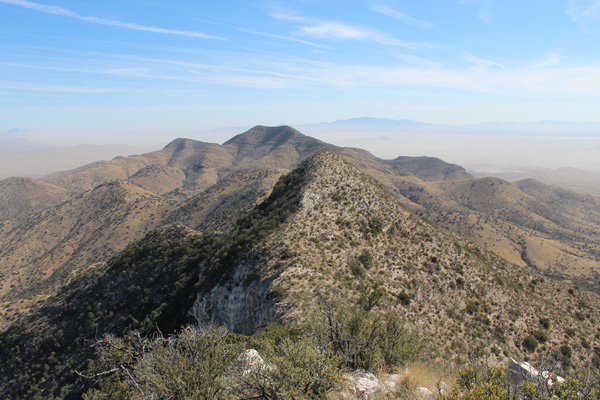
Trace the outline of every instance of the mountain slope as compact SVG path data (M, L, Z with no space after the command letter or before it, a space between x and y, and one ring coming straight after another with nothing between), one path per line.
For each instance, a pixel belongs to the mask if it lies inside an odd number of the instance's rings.
M572 279L581 284L598 288L600 284L600 202L596 197L576 193L565 189L554 188L532 180L521 181L512 184L499 178L481 178L472 180L437 182L394 181L396 187L401 194L420 206L420 212L434 222L466 237L512 262L539 270L551 275Z
M0 221L7 219L20 220L37 213L43 210L57 205L67 200L68 196L65 189L60 187L29 178L10 178L0 181Z
M249 212L252 208L265 199L279 178L287 170L266 169L264 170L238 170L223 178L217 183L203 192L184 202L169 218L167 222L178 222L198 231L225 232L231 229L238 218Z
M4 327L19 314L31 308L37 300L53 293L69 281L76 271L94 263L101 262L133 241L139 240L148 232L158 226L179 222L202 231L226 231L234 225L236 219L245 214L266 197L281 174L279 170L240 170L233 173L201 193L182 203L176 203L122 181L116 181L104 184L57 207L49 209L24 222L7 221L0 225L0 242L4 243L0 251L0 274L3 278L0 285L0 329Z
M548 333L548 348L579 340L565 336L564 329L576 326L577 335L589 342L597 343L595 321L599 296L583 291L571 295L565 283L542 278L534 272L511 264L463 240L439 230L420 220L401 207L380 185L330 153L319 153L303 166L307 181L300 194L299 209L263 243L252 252L252 257L238 264L227 280L199 298L195 309L206 310L205 318L220 322L237 331L249 332L273 318L286 321L304 321L324 302L359 301L365 290L374 290L376 284L385 289L382 306L399 309L409 324L431 340L431 349L440 357L464 356L469 349L491 355L494 347L504 350L509 354L522 357L528 352L520 346L524 338L539 328L538 319L547 317L554 322ZM575 316L576 309L582 310L582 321ZM584 362L589 356L583 352L578 357ZM272 306L273 297L279 301Z
M104 260L105 255L124 249L128 243L141 237L160 223L173 209L175 205L158 196L144 190L119 181L115 181L100 186L54 208L45 211L10 229L2 230L0 257L3 278L0 287L0 298L4 301L14 301L51 293L65 283L79 269L89 264Z
M537 358L564 345L573 350L569 360L563 359L563 365L582 365L591 357L586 348L600 345L597 335L599 296L555 280L543 279L535 272L512 265L464 240L437 229L405 210L382 186L330 152L320 152L278 181L270 196L237 222L231 232L222 236L200 235L182 227L171 227L150 233L102 266L81 275L37 311L25 317L1 336L0 352L6 362L0 369L0 392L5 398L60 395L60 387L77 395L86 385L72 370L84 370L93 356L89 343L106 331L124 335L129 328L150 332L155 326L167 333L177 329L191 310L199 317L224 324L235 331L248 333L266 324L281 323L297 324L310 319L323 304L358 302L378 313L394 308L426 341L429 356L459 363L470 353L500 359L509 356ZM523 344L526 337L544 329L546 343L535 350ZM547 328L540 326L539 318L548 318Z
M189 139L176 139L162 150L142 155L95 163L84 167L45 178L44 181L67 189L71 193L80 193L105 182L117 179L130 181L154 193L179 200L187 199L214 184L220 179L232 172L241 169L292 169L302 160L318 151L325 149L344 154L358 163L368 162L385 171L395 171L404 175L414 175L426 180L470 177L463 168L432 158L399 157L395 160L383 162L364 150L340 148L307 136L288 126L269 127L257 126L234 137L221 145L200 142Z
M177 139L158 152L98 163L45 179L72 194L114 179L124 179L164 198L182 202L182 209L166 221L171 222L179 221L201 229L226 229L240 214L234 206L246 192L252 195L238 204L246 210L266 195L275 175L261 182L255 181L260 171L277 169L283 173L295 167L301 159L319 150L330 149L384 185L405 205L426 216L439 225L465 236L513 262L539 269L553 275L573 279L582 284L600 287L599 260L600 207L597 199L544 188L555 194L537 197L527 193L526 186L493 179L474 179L461 167L428 157L399 157L393 160L380 160L364 150L336 147L304 135L289 127L268 127L258 126L220 145L204 143L188 139ZM212 187L212 191L190 203L185 202ZM8 223L0 227L0 235L8 229ZM243 170L255 170L243 178ZM229 209L218 204L222 200L227 202ZM252 181L256 183L260 190L251 189ZM219 200L210 198L220 190ZM235 184L225 182L228 176ZM28 208L23 215L33 212ZM203 221L210 216L212 222ZM262 196L253 196L262 191Z

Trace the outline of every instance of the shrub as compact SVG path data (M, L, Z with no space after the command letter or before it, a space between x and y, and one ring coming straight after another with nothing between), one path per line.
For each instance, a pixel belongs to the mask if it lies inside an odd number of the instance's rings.
M534 331L533 333L533 337L540 343L545 343L548 341L548 337L547 336L544 332L540 331Z
M353 307L335 307L328 303L323 309L320 318L311 328L321 344L330 348L335 355L339 356L344 366L350 370L360 369L368 371L376 369L389 368L417 360L421 349L421 345L418 336L414 333L404 328L403 322L397 313L389 310L386 314L369 312L357 306Z
M489 368L485 367L467 367L459 372L459 376L455 386L449 395L444 398L448 400L508 400L509 396L508 391L505 386L505 374L503 369L493 367Z
M95 400L111 398L131 398L129 395L141 393L152 398L183 398L194 400L219 398L225 389L222 377L227 367L231 365L241 350L241 345L226 342L228 333L224 328L206 327L201 328L187 326L178 335L165 338L161 334L153 339L146 339L134 334L128 339L119 339L108 335L97 343L101 364L105 369L99 372L96 377L111 376L99 389L92 389L86 396L86 400Z
M367 249L363 249L361 253L358 257L357 259L367 268L368 268L373 265L373 257L371 253Z
M545 329L549 329L550 327L550 319L548 318L540 318L539 321L540 325Z
M465 310L468 314L472 315L478 312L479 310L479 304L476 302L469 302L465 308Z
M385 288L381 286L382 283L378 281L370 285L368 285L363 282L360 283L359 288L360 297L359 300L359 304L363 309L365 311L370 311L375 307L380 305L381 299L385 293Z
M342 374L339 357L327 349L319 349L314 338L304 336L297 339L286 337L277 343L266 341L261 350L261 354L265 360L265 365L239 365L237 369L233 371L233 381L243 383L233 386L232 393L236 398L287 399L293 400L310 399L323 399L331 389L335 387L341 379Z
M539 344L535 337L534 337L530 335L525 338L522 343L523 346L527 351L532 352L536 350Z
M565 344L560 347L560 352L562 355L564 360L565 359L570 359L572 355L572 352L571 347Z
M411 299L409 295L404 291L403 291L397 295L398 298L400 302L403 306L407 306L410 305Z
M572 328L566 328L565 330L565 334L570 337L574 337L576 334L576 330Z
M348 265L351 273L357 278L360 279L364 279L366 276L366 271L362 265L356 260L351 260Z
M275 301L281 300L285 295L286 291L283 287L274 285L276 286L272 286L268 293L268 298Z
M485 366L479 367L471 366L459 371L459 376L455 386L449 395L439 395L438 400L511 400L516 398L530 400L590 400L599 398L600 383L594 381L584 384L580 381L572 378L566 378L564 382L558 382L554 374L552 378L553 386L549 386L544 382L538 387L534 383L525 381L509 393L505 379L505 374L502 368Z

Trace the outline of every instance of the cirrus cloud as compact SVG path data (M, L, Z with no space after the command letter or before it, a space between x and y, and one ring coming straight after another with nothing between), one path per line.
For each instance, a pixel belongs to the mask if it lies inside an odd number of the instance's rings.
M96 24L112 26L134 30L191 37L204 39L227 40L227 39L220 37L206 34L201 32L180 30L168 29L157 27L141 25L134 23L125 22L92 16L85 16L63 7L42 4L24 0L0 0L0 3L9 4L22 7L44 13L54 15L72 18Z

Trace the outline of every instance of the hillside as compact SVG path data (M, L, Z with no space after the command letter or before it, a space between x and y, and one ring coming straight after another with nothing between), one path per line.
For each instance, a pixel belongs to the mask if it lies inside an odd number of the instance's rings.
M129 243L137 241L154 228L173 223L181 223L201 231L227 231L235 224L235 220L245 214L266 197L281 174L279 170L241 170L233 173L201 193L182 203L174 202L122 181L115 181L104 184L57 207L49 209L21 223L8 221L0 225L0 240L3 244L0 254L0 262L2 278L0 289L0 328L4 328L21 313L25 312L40 299L52 294L70 280L78 271L92 264L104 261L113 254L124 249Z
M80 193L103 183L113 180L129 180L147 190L165 197L183 201L201 192L235 170L244 169L269 169L278 168L291 169L303 159L319 150L333 146L306 136L288 126L270 128L258 126L248 131L234 137L222 145L201 142L189 139L176 139L161 150L143 155L99 162L70 171L66 171L43 179L43 181L65 188L71 193Z
M115 181L100 186L54 208L49 209L21 223L0 231L0 240L3 244L0 250L1 279L0 292L2 320L10 320L19 309L10 305L16 301L34 302L38 296L44 296L52 293L66 283L80 269L90 264L103 260L111 253L122 250L129 242L139 239L150 230L157 226L173 209L173 204L151 193L123 182Z
M362 150L337 148L304 135L289 127L270 128L258 126L233 138L221 146L184 139L175 140L157 152L96 163L39 180L26 179L26 184L14 184L15 180L6 180L2 197L7 200L1 210L19 221L8 220L0 226L0 239L4 243L0 255L0 273L7 277L1 291L0 320L10 318L23 309L23 305L14 304L14 300L31 304L37 295L48 295L67 281L70 275L66 272L103 260L115 251L121 250L131 241L139 239L149 230L166 223L180 222L195 229L226 231L242 215L267 196L279 175L292 169L304 158L318 150L329 148L342 154L354 163L372 171L381 179L391 175L431 177L465 172L461 168L433 159L399 159L384 163ZM152 207L134 205L133 200L153 203ZM98 199L104 197L118 199L125 195L124 202ZM60 206L54 205L69 199L70 201ZM41 199L37 204L30 199Z
M591 356L588 348L600 345L597 330L599 296L539 275L505 261L464 240L433 227L404 209L383 187L331 152L320 152L278 181L270 196L239 221L229 233L221 236L201 235L183 227L174 226L155 231L99 267L81 274L38 310L22 318L1 336L0 352L6 361L0 371L1 393L6 398L58 395L61 399L68 391L80 392L86 385L73 371L85 370L94 356L89 344L105 331L122 335L131 328L148 333L157 327L165 333L174 331L191 316L187 312L226 325L237 332L250 333L270 323L300 324L311 319L324 304L357 302L373 312L398 311L406 324L424 338L426 357L461 364L472 351L478 356L504 359L508 356L536 359L567 345L571 350L570 357L562 356L562 368L583 365ZM545 342L534 348L524 340L534 334Z
M600 196L600 173L574 168L560 168L555 170L549 169L536 169L484 166L483 166L481 167L472 167L477 170L473 174L479 177L491 176L498 177L513 182L526 179L534 179L548 185L555 186L581 193L596 196Z
M419 212L434 222L470 239L479 245L492 251L514 263L532 268L550 275L573 280L579 284L599 288L600 284L600 200L595 197L545 185L532 179L511 183L498 178L480 178L475 180L424 182L395 181L396 187L402 195L419 205Z
M302 321L323 302L346 302L359 299L364 288L374 289L376 283L386 290L381 307L397 308L411 325L431 341L431 350L440 358L466 355L465 343L482 354L492 355L494 346L518 358L528 355L519 345L525 337L539 328L539 319L546 316L554 323L548 333L548 348L572 340L565 336L565 328L574 327L588 341L597 341L595 324L599 296L583 291L569 294L570 285L542 277L533 271L510 264L470 243L434 227L416 217L401 206L378 184L331 153L320 153L303 166L308 180L301 189L299 209L258 248L252 252L252 258L238 264L228 280L199 298L196 308L208 310L206 317L224 324L237 331L251 331L274 317L286 321ZM574 314L583 302L588 305L581 310L584 315L581 321ZM278 303L270 308L270 301L276 293ZM580 362L587 357L583 351Z
M157 152L96 163L40 180L27 180L17 186L14 179L3 181L3 213L12 217L0 223L0 274L5 277L1 291L0 320L10 320L34 304L38 296L48 296L71 278L69 272L103 260L157 226L177 222L201 231L227 231L235 221L268 195L279 174L294 168L303 157L328 148L386 187L400 203L436 224L468 238L511 262L597 289L600 285L599 266L600 203L596 198L527 181L513 183L491 178L474 179L462 167L429 157L399 157L393 160L380 160L364 150L336 147L306 136L289 127L266 127L258 126L219 145L179 138ZM124 202L99 201L94 198L103 196L119 198L124 187L131 193ZM150 202L151 206L135 206L135 201ZM57 207L66 198L72 200Z
M8 219L15 220L22 220L43 210L57 205L67 200L68 196L65 189L57 186L39 181L29 178L9 178L0 181L0 221Z

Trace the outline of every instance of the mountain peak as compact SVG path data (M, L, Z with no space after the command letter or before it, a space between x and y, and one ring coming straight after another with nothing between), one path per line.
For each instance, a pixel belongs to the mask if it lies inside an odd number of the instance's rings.
M309 139L309 138L290 126L285 125L272 127L258 125L245 132L235 136L223 144L226 145L256 145L261 146L270 144L274 145L284 143L292 139L298 139L300 138Z
M257 126L247 131L234 137L223 144L223 147L233 154L238 165L251 166L258 160L264 161L269 160L270 167L281 168L290 168L297 164L302 160L323 149L335 149L336 147L328 144L312 137L306 136L290 126L279 126L273 127Z
M195 149L204 147L207 143L187 138L177 138L172 141L166 145L163 149L171 149L175 151L180 151L184 149Z

